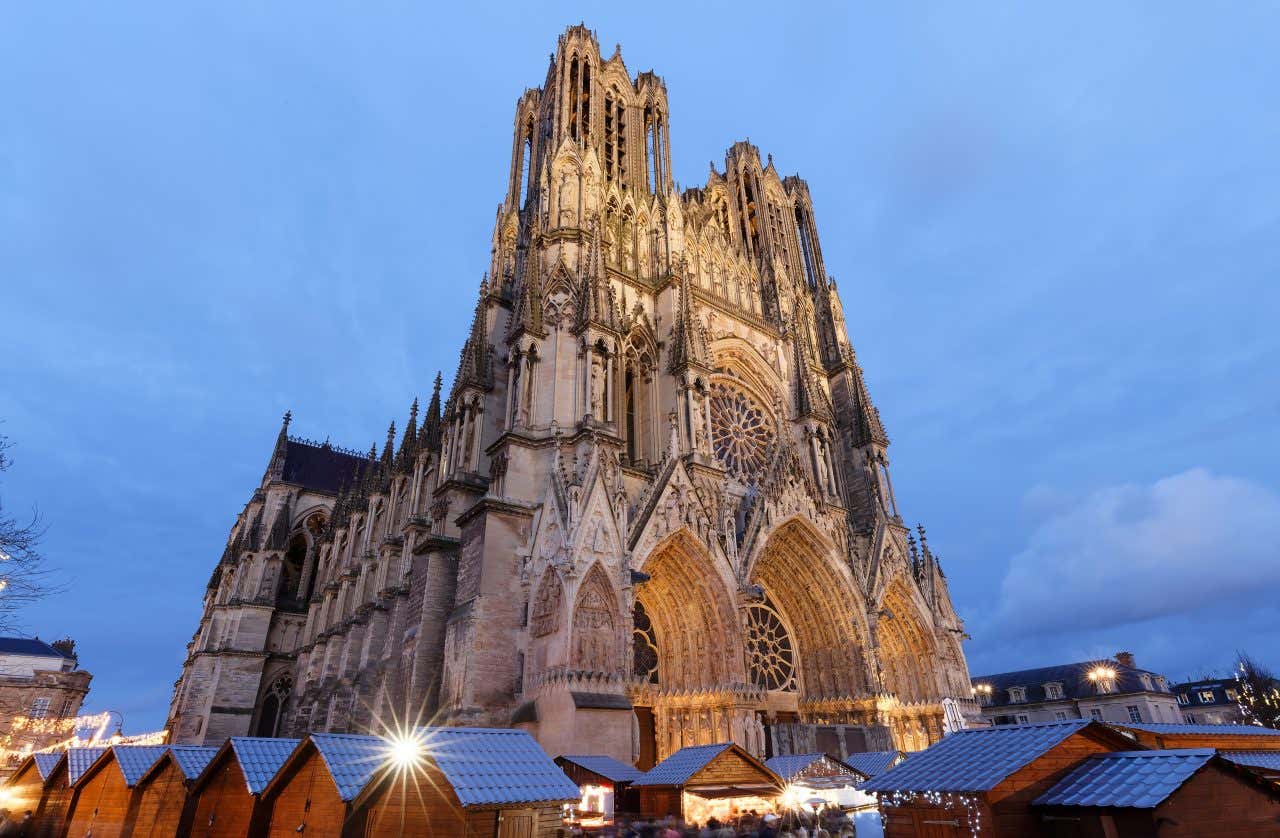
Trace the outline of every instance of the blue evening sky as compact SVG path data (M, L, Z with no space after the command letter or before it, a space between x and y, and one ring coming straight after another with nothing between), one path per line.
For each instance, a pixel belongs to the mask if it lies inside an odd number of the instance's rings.
M131 731L159 727L227 529L262 475L283 411L293 409L296 433L365 448L429 388L437 367L451 376L489 249L491 225L508 176L513 106L523 88L540 84L562 27L585 19L608 54L619 41L632 74L652 67L668 81L675 176L696 186L733 141L746 137L811 183L826 264L839 281L850 329L892 439L893 478L906 518L925 522L974 639L966 645L973 673L1057 663L1132 649L1139 663L1177 677L1227 668L1237 647L1280 662L1276 572L1280 539L1280 289L1280 8L1270 3L1115 2L1073 3L624 4L429 4L424 2L6 3L0 13L0 412L18 463L0 487L7 509L40 509L50 527L44 548L70 588L24 614L26 629L47 639L71 634L94 681L88 708L121 710Z

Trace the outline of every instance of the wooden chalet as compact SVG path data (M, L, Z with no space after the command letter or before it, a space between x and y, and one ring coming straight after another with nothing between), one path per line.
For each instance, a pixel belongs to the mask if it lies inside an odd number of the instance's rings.
M272 838L282 838L300 833L317 838L337 838L343 834L352 811L352 803L378 772L386 767L391 751L386 740L377 736L317 733L309 736L295 749L262 793L262 803L270 811L266 834Z
M424 728L419 731L421 755L409 762L394 762L391 745L384 739L370 736L314 734L303 741L265 790L262 799L271 808L267 836L279 838L299 833L330 838L399 834L465 836L469 838L530 838L555 835L562 826L564 805L578 800L578 790L529 734L520 730L471 728Z
M130 824L128 838L176 838L180 835L189 835L193 802L189 795L189 789L219 749L214 747L192 746L171 746L142 776L136 784L133 810L128 819Z
M260 798L265 788L301 741L296 739L253 737L232 737L220 747L192 785L189 792L190 822L188 834L195 838L242 838L263 835L271 814Z
M579 789L579 799L572 813L577 824L583 826L596 826L612 822L619 813L639 813L638 795L630 785L644 773L633 766L606 755L563 755L555 758L555 763Z
M1148 750L1097 754L1086 758L1032 804L1041 819L1042 835L1052 838L1198 838L1202 836L1249 836L1253 838L1280 838L1280 787L1237 764L1218 756L1212 748L1196 749Z
M890 770L861 784L860 789L877 795L885 821L884 838L956 838L980 835L995 838L1023 838L1041 835L1041 818L1031 805L1083 760L1095 754L1132 750L1133 741L1103 723L1081 720L973 729L955 732L925 750L914 754Z
M71 780L73 794L66 818L65 838L116 838L126 834L136 801L135 787L139 779L166 751L166 746L116 745L106 749L75 779Z
M46 784L62 757L62 753L33 753L24 758L7 780L3 788L3 808L8 809L13 820L20 821L26 812L30 812L34 821L39 812L43 798Z
M702 823L714 816L723 821L754 809L760 813L776 810L785 784L779 776L741 747L731 742L682 748L669 756L631 784L637 792L641 817L650 818L675 817L685 821Z
M75 792L74 785L88 767L106 751L106 747L68 748L56 764L45 784L44 794L32 833L39 838L61 838L65 833L68 812Z
M1162 749L1210 748L1225 751L1280 751L1280 731L1255 725L1207 724L1114 723L1110 725L1120 730L1144 747Z
M787 783L780 803L791 809L814 808L818 799L824 802L819 805L844 809L870 809L876 806L876 798L855 788L858 784L869 779L868 775L855 769L848 764L823 753L775 756L765 761L765 765Z

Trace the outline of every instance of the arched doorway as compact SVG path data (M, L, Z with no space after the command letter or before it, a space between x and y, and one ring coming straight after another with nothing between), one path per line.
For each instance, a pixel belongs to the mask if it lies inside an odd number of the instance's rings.
M778 527L768 538L764 550L751 569L749 580L763 589L765 598L760 606L774 610L788 630L795 673L795 686L801 702L862 696L868 694L864 608L860 592L832 549L809 523L794 518ZM781 649L771 660L785 659L788 653ZM748 610L748 619L757 612Z

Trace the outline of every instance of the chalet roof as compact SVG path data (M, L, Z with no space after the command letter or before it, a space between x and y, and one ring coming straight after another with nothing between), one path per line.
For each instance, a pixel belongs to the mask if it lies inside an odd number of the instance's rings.
M900 751L893 750L849 754L844 761L852 767L869 777L876 777L890 769L902 755Z
M47 780L63 756L62 752L52 752L48 753L34 753L33 760L42 779Z
M229 741L246 781L249 793L260 795L301 740L296 739L253 737L232 737Z
M509 729L450 727L421 728L429 757L442 771L463 806L562 801L576 800L580 795L579 789L526 731Z
M218 747L200 746L170 746L169 751L187 780L195 780L218 752Z
M732 743L726 742L715 744L684 747L673 753L633 782L633 786L682 785L718 755L732 747Z
M562 755L559 759L567 761L603 777L613 782L631 782L639 778L643 772L633 766L609 756L601 755Z
M1280 771L1280 751L1219 751L1220 756L1237 764L1252 768L1259 768L1268 771Z
M162 757L167 750L166 746L114 745L111 750L128 787L132 788L154 763Z
M0 637L0 654L45 657L74 658L74 655L68 654L37 638Z
M1189 724L1167 723L1123 723L1115 722L1110 724L1114 727L1125 729L1138 730L1155 734L1166 735L1180 734L1185 735L1252 736L1280 736L1280 730L1254 725L1224 724Z
M1092 755L1070 771L1065 777L1034 801L1034 805L1147 808L1155 808L1171 795L1196 772L1214 758L1215 752L1212 748L1198 749L1127 751Z
M74 785L91 765L109 749L105 747L74 747L67 750L68 775L68 785Z
M386 740L376 736L348 734L312 734L309 739L323 759L343 801L349 802L355 799L370 781L377 770L388 762L389 748Z
M1101 695L1112 695L1145 692L1166 692L1158 689L1160 674L1122 664L1113 660L1093 660L1025 670L971 677L972 685L987 685L993 688L989 701L983 707L1017 706L1045 701L1089 698ZM1088 673L1101 664L1115 671L1114 689L1107 693L1099 693L1094 682L1088 678ZM1063 699L1048 699L1044 685L1057 682L1062 687ZM1023 687L1026 691L1026 702L1010 702L1008 691L1012 687ZM1140 680L1144 674L1152 681L1152 687L1148 687Z
M371 462L367 457L324 443L319 444L290 437L286 444L285 457L281 476L284 481L322 492L335 493L344 485L349 487L353 485L363 466Z
M1086 730L1097 731L1123 742L1120 737L1100 723L1083 720L978 728L955 732L882 774L859 785L860 790L871 792L981 792L990 790L1011 775L1071 736Z
M811 766L824 760L828 760L838 768L846 769L851 776L855 775L860 779L866 779L871 776L855 769L850 765L842 761L833 759L824 753L808 753L810 754L783 755L772 757L764 762L765 766L783 779L789 781Z

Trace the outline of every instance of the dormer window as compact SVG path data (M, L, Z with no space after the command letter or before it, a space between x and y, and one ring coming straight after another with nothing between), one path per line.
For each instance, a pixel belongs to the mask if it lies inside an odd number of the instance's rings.
M1053 700L1062 699L1064 696L1062 685L1056 682L1045 684L1044 688L1046 699Z
M1026 692L1024 687L1013 687L1009 689L1010 703L1024 703L1026 700Z
M1210 704L1214 702L1214 694L1212 690L1201 690L1199 693L1199 701L1203 704Z
M1179 705L1185 706L1190 704L1190 700L1188 696L1184 693L1177 693L1177 701Z
M1153 691L1153 684L1149 675L1145 673L1141 673L1139 677L1145 690L1149 691Z
M1225 688L1225 694L1227 699L1233 702L1238 701L1238 694L1236 690L1232 688Z

